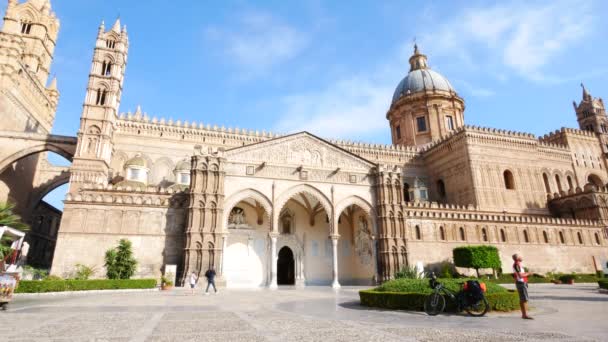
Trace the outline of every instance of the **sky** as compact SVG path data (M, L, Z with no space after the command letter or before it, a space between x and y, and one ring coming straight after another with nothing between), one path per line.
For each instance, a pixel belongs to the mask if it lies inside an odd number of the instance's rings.
M470 125L499 128L542 135L562 127L577 127L572 101L581 99L581 81L595 97L608 97L608 20L608 1L589 1L357 1L199 1L187 0L176 2L153 0L54 0L51 5L62 22L51 73L57 76L61 96L53 133L74 136L77 131L98 26L103 19L110 28L118 16L128 29L131 44L120 112L134 111L138 104L152 117L285 133L307 130L324 138L339 138L378 143L390 143L390 133L386 115L394 89L409 70L408 58L412 54L414 39L428 57L430 68L446 76L466 103L465 122Z

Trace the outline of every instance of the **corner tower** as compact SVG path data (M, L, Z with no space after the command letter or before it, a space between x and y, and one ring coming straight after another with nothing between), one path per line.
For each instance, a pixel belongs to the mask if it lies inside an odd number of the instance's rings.
M583 91L582 96L582 100L579 104L573 103L580 129L594 132L600 134L608 134L608 118L606 115L605 107L602 98L593 98L582 83L581 85Z
M465 107L463 99L459 97L448 80L438 73L429 68L427 57L419 51L418 46L414 45L414 54L409 58L410 70L407 76L400 82L395 91L390 108L386 116L389 121L391 127L392 143L398 145L417 146L426 144L464 125L464 111Z
M71 183L87 183L108 184L110 163L113 150L113 140L114 126L117 119L121 98L129 45L126 26L121 27L120 20L117 20L110 30L106 31L103 21L99 28L87 88L78 135L78 144L72 170Z
M0 93L0 113L5 121L3 127L16 131L47 133L51 131L59 96L54 80L47 89L47 84L60 25L59 21L51 9L50 0L29 0L21 3L17 0L9 0L0 34Z

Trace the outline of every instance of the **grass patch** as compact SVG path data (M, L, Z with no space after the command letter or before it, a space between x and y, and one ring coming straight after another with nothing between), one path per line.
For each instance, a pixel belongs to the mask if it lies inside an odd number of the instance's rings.
M20 281L15 293L42 293L55 292L76 291L99 290L130 289L147 289L156 287L156 279L99 279L97 280L53 280L31 281Z

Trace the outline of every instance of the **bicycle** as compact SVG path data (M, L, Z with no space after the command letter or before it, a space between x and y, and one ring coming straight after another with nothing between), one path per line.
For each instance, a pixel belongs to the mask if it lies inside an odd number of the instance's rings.
M466 311L470 315L476 317L480 317L485 315L489 311L490 306L482 291L481 298L472 298L467 296L463 290L462 290L457 293L451 291L438 281L434 273L432 273L429 282L430 286L433 290L433 292L426 300L424 304L424 309L427 314L431 316L437 315L445 310L446 302L445 296L456 302L458 312Z

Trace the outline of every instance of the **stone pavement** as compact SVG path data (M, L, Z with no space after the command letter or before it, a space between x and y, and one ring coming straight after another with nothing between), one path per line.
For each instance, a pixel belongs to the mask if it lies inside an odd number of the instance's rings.
M489 341L596 341L608 340L608 295L598 294L595 285L544 285L530 285L535 321L522 321L516 313L494 313L482 318L474 318L461 315L443 315L432 317L419 313L372 310L358 306L357 288L345 288L337 292L328 288L314 287L303 289L255 290L247 291L227 290L215 295L204 296L198 291L193 297L188 291L179 289L169 292L144 292L89 294L77 294L66 296L23 296L16 298L9 311L0 313L0 341L291 341Z

